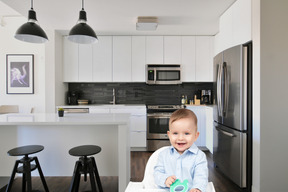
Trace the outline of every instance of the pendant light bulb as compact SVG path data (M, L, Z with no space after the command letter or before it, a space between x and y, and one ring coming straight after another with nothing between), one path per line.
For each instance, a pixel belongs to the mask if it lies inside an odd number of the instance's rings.
M28 22L19 27L14 36L17 39L25 42L36 43L44 43L48 41L48 38L46 34L42 28L38 25L38 22L36 17L36 13L33 9L33 0L31 0L31 8L28 12Z
M70 30L68 38L71 41L75 43L82 44L90 44L98 42L98 39L95 32L94 31L87 23L87 17L86 13L84 9L84 1L82 0L82 10L80 10L79 17L79 18L76 25Z

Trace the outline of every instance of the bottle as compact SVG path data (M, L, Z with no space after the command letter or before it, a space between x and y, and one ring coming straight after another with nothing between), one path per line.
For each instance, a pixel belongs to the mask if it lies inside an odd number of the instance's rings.
M181 104L184 105L185 105L186 101L185 97L186 96L182 95Z

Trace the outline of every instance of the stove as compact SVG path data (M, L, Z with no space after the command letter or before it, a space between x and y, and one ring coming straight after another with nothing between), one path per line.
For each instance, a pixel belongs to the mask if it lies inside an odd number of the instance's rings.
M147 105L147 150L150 151L154 151L164 146L170 146L169 138L168 137L167 132L169 129L169 120L172 113L177 110L186 107L183 105Z

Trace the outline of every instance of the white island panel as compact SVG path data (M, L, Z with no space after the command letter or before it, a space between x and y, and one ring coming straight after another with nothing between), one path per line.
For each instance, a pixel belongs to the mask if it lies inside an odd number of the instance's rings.
M9 114L5 115L0 115L0 157L0 176L8 177L11 174L16 158L7 156L7 151L15 147L35 144L42 145L46 148L43 151L36 154L38 157L45 176L72 176L75 163L78 158L69 155L68 151L73 147L80 145L85 145L89 144L98 145L103 149L100 153L94 156L96 160L97 165L100 176L119 176L119 191L124 191L130 179L130 162L129 129L129 114L67 114L63 117L59 117L55 114ZM32 173L37 176L37 170Z

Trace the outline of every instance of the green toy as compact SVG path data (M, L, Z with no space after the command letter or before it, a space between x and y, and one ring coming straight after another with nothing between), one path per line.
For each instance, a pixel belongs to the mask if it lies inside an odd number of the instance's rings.
M178 179L170 186L170 192L188 192L188 181L187 179L182 182Z

